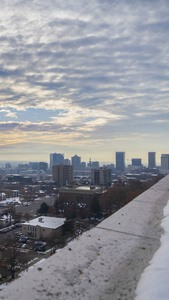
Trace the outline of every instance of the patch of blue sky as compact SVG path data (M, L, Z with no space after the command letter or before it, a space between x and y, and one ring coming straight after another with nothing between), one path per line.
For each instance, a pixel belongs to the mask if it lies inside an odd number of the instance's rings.
M84 120L87 122L88 122L92 121L96 119L95 117L88 117Z
M61 110L50 110L40 109L28 108L27 110L23 111L18 111L14 109L8 107L4 109L0 109L0 118L1 122L4 121L15 120L22 122L28 121L32 123L33 122L49 122L53 119L50 119L54 117L58 117L65 111Z

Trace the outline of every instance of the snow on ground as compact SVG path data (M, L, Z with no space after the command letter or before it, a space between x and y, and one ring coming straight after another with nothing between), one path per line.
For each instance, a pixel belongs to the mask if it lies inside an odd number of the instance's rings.
M0 201L0 204L1 206L11 204L16 204L21 205L22 204L19 197L13 197L11 198L7 198L6 200Z
M21 277L23 274L28 272L28 271L33 269L41 264L45 261L46 261L46 258L44 258L40 260L39 261L32 265L26 270L25 270L18 274L20 275L17 275Z
M135 300L151 300L149 299L157 300L161 299L165 300L169 300L169 286L168 282L169 278L169 200L167 205L164 209L164 218L162 221L161 225L164 230L164 233L161 238L161 245L157 252L154 255L151 261L150 260L150 265L145 269L138 284L136 291L136 295Z
M34 269L34 268L43 263L46 259L44 258L35 263L27 269L19 273L18 276L21 277L30 270ZM11 282L7 282L3 284L0 285L0 291L8 287L13 281ZM34 259L27 264L29 265L36 260L38 259L36 258Z

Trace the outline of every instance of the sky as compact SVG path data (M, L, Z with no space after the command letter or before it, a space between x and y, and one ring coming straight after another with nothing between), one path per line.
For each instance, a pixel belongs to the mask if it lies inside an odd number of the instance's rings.
M169 0L82 0L62 0L31 0L27 1L19 0L2 0L0 14L0 160L39 161L49 162L49 153L64 153L67 159L76 154L82 157L82 161L97 160L101 162L115 162L115 151L126 151L126 161L130 162L132 158L142 158L142 164L147 163L149 150L155 152L158 164L162 153L169 153L169 37Z

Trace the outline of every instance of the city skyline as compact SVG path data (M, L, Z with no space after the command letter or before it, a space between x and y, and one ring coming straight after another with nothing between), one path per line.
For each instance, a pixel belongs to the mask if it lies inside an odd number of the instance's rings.
M43 162L40 160L35 160L35 159L30 162L29 160L25 161L21 160L20 161L0 160L0 167L5 166L5 164L11 163L11 165L16 166L19 164L32 164L37 163L48 164L48 167L51 167L53 165L65 164L72 165L80 165L85 163L86 165L90 166L90 164L94 164L94 166L98 165L98 169L100 167L99 166L114 164L114 166L121 169L122 165L126 167L132 165L143 166L151 168L160 167L162 162L162 157L167 156L168 158L169 154L165 153L161 153L159 160L158 162L156 159L156 152L148 152L147 155L147 159L145 160L141 157L137 157L135 156L129 159L129 158L128 154L126 157L126 152L124 151L121 152L117 151L114 153L114 157L112 161L100 161L90 157L88 160L84 160L83 157L79 156L80 155L74 153L71 157L66 156L65 153L52 153L48 154L48 159L44 160ZM79 163L76 163L78 159Z
M160 165L161 155L169 152L169 143L168 139L169 125L168 79L169 61L168 53L169 45L169 18L168 14L169 4L167 0L144 1L140 0L118 1L95 0L82 2L76 1L44 1L32 0L25 2L18 0L6 0L1 4L0 19L1 32L0 38L0 161L44 161L49 162L49 153L65 153L66 157L70 158L77 153L86 162L91 158L99 162L115 163L115 151L122 151L126 153L126 161L135 158L142 158L142 164L148 164L148 152L156 152L156 163Z

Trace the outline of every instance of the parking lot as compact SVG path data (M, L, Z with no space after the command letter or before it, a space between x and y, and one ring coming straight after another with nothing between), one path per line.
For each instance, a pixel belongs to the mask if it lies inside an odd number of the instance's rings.
M32 239L29 239L29 238L22 235L21 224L14 224L16 225L9 226L4 228L0 230L0 251L2 251L4 250L7 245L15 246L16 248L25 249L29 250L30 252L32 250L36 253L35 251L38 251L38 246L44 246L45 244L45 247L40 247L43 248L39 250L44 252L47 250L49 250L49 247L45 242L41 241L36 241ZM27 252L29 252L28 251L24 251Z

